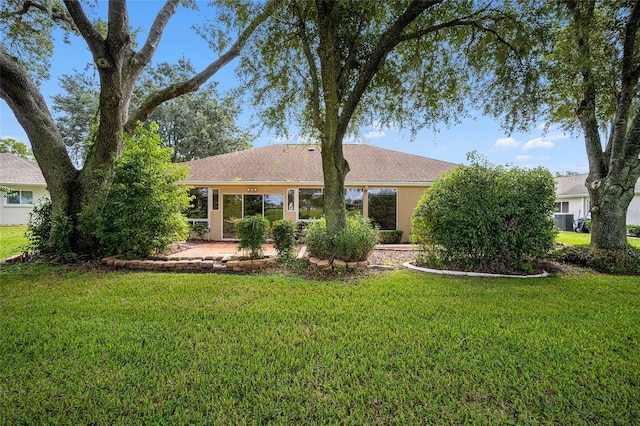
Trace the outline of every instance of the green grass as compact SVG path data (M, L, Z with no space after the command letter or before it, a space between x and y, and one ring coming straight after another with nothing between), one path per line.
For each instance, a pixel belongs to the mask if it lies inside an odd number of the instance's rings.
M559 242L573 245L590 244L591 240L591 235L587 233L566 232L562 231L564 232L559 232L558 236L555 241ZM640 238L628 237L628 243L633 246L640 248Z
M24 235L27 229L27 226L0 226L0 260L4 259L10 256L21 253L24 246L28 243L28 239Z
M640 288L636 278L587 275L530 280L439 277L398 271L355 282L318 282L273 275L237 276L205 274L124 273L17 265L0 272L0 418L4 424L214 424L263 423L296 424L636 424L640 423Z

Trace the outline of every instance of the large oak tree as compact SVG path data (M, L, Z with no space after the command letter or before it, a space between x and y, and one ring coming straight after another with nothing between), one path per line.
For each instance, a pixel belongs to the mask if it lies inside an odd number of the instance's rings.
M71 218L76 226L79 215L84 208L95 203L99 188L105 184L113 166L113 159L121 155L124 134L133 132L137 122L145 122L159 105L166 101L197 90L221 68L239 55L240 50L257 26L267 18L273 2L269 1L252 10L247 4L241 17L244 25L235 41L204 69L189 78L162 88L147 96L135 111L129 112L130 100L139 77L152 60L167 24L181 3L191 3L179 0L166 0L159 9L145 40L138 46L133 40L126 0L109 0L106 21L91 20L88 13L90 5L79 0L5 0L0 7L0 32L4 36L0 46L0 97L5 100L26 132L47 184L55 212L62 212ZM100 85L98 126L94 144L89 148L83 168L76 169L68 155L65 144L37 84L39 80L46 77L47 62L52 50L52 31L58 27L81 37L90 51L99 76ZM77 225L73 237L73 249L80 251L90 251L92 242ZM51 245L57 236L53 232Z
M585 183L591 198L591 244L597 248L618 249L626 247L626 214L635 192L635 185L640 175L640 47L640 2L633 0L565 0L545 3L529 2L525 9L552 24L546 34L546 53L541 59L545 99L550 121L564 124L567 128L579 128L583 133L589 165L589 173Z
M504 94L514 100L525 99L531 85L530 70L523 58L529 35L513 18L514 11L502 2L450 0L417 0L395 1L356 0L348 1L319 0L289 0L259 32L245 51L241 69L244 82L256 104L262 107L262 120L284 131L293 123L310 139L321 143L325 191L325 208L328 232L334 234L345 228L344 183L350 166L343 156L343 143L348 133L357 133L359 126L369 124L403 126L415 131L425 125L446 123L454 120L466 109L467 101L474 100L488 111L501 116L509 124L526 124L518 119L528 114L502 101Z

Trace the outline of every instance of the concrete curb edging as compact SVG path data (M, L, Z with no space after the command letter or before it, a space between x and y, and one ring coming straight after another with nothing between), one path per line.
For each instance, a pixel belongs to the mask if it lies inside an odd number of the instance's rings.
M500 274L496 274L473 272L457 271L445 270L441 270L419 267L414 265L409 262L405 262L403 265L404 267L418 271L423 272L442 275L463 276L477 277L498 278L544 278L549 275L545 270L542 274L529 275L518 275Z

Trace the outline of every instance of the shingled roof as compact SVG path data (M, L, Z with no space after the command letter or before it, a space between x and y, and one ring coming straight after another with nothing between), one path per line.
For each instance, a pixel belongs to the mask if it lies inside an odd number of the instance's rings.
M584 197L588 196L588 191L585 184L588 174L581 174L577 175L565 176L555 178L556 186L556 197L573 197L577 196ZM640 193L640 181L636 183L635 190L636 193Z
M17 184L24 185L45 186L46 183L38 164L27 160L15 155L7 153L0 153L0 184L6 185Z
M283 183L322 184L323 180L321 153L319 145L274 144L261 147L224 154L187 162L181 164L190 167L189 176L185 183L193 184L224 183ZM350 166L350 171L346 178L346 185L361 184L412 184L431 183L443 173L459 165L452 163L363 144L344 144L344 155Z

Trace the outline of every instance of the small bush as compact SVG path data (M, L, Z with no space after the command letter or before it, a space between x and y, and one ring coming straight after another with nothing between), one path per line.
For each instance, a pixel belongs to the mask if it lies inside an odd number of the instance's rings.
M37 202L29 216L27 232L28 243L26 249L28 251L42 251L44 250L49 239L52 225L52 201L46 198L42 198Z
M331 239L327 233L326 220L324 218L311 223L306 227L305 238L305 242L309 255L313 257L326 258L333 258L333 249Z
M403 230L382 230L378 231L379 241L381 244L398 244L402 241Z
M207 223L203 222L194 222L190 224L190 230L197 235L200 240L203 240L206 233L209 232L209 228Z
M334 253L334 257L348 262L361 261L366 260L371 252L378 243L378 234L377 229L372 226L369 220L360 216L350 216L347 217L347 226L345 230L335 235L333 239Z
M90 232L99 243L105 255L119 255L125 258L145 258L164 249L173 242L184 240L188 236L189 228L182 212L189 206L189 197L185 188L175 184L187 177L187 168L171 162L171 149L161 147L162 142L154 123L150 131L139 125L134 135L126 136L122 159L115 161L115 171L111 184L101 196L102 200L97 210L87 209L82 213L82 226Z
M280 258L285 260L290 258L293 256L296 240L296 224L291 220L280 220L272 223L272 234L275 248Z
M55 254L66 259L69 255L73 255L71 249L71 241L73 234L73 224L71 218L60 211L58 211L52 215L51 232L54 236L53 245L52 249Z
M308 226L305 238L307 248L310 256L331 259L337 258L346 261L359 261L366 260L378 242L378 235L377 231L371 224L369 220L359 216L349 215L347 218L347 226L345 230L333 236L328 235L326 226L326 222L324 218Z
M575 245L561 248L553 254L552 259L564 263L576 265L592 269L598 272L622 275L640 275L640 249L630 246L621 250L605 250L592 248L590 245Z
M246 217L235 224L239 241L238 248L244 251L252 259L258 259L264 256L263 245L266 241L270 222L261 215L255 215Z
M629 234L634 237L640 237L640 225L627 225L627 229Z

